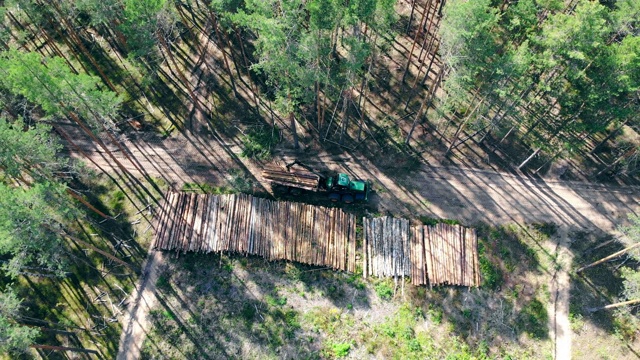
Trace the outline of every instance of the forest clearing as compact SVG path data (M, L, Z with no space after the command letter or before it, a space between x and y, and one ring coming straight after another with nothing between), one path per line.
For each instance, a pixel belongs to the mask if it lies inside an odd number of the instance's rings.
M635 358L640 351L637 303L639 229L640 90L640 6L637 1L341 0L100 0L13 0L0 3L0 194L0 358L182 359L187 358L460 358L499 359ZM372 180L368 203L335 204L323 193L279 194L258 174L269 166L282 168L296 159L325 174L345 173L349 178ZM214 198L242 205L236 219ZM304 214L295 231L280 214ZM213 217L225 216L225 227L202 227ZM179 201L186 217L162 210ZM450 263L435 264L440 253ZM177 229L166 224L182 221Z

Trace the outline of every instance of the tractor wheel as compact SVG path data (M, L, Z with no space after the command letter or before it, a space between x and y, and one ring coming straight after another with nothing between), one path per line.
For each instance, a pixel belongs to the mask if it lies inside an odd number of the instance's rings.
M353 203L354 199L352 195L350 194L346 194L342 196L342 200L344 203L349 204Z
M328 195L330 201L334 202L338 202L340 199L340 194L336 193L330 193L329 196Z

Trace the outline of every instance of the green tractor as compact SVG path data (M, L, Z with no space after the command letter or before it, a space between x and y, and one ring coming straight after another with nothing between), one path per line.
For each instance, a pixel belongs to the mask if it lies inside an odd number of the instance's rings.
M262 177L274 184L287 190L290 194L299 195L303 189L316 192L323 191L328 192L329 199L333 202L343 201L348 204L358 201L367 201L371 186L370 182L357 179L352 181L347 174L341 173L328 177L319 174L310 168L296 161L286 166L286 170L279 167L269 166L264 168L262 172ZM292 169L292 165L298 165L305 170Z
M337 202L341 200L345 203L349 204L355 201L367 201L370 189L370 185L368 181L358 180L351 180L347 174L341 173L337 174L326 179L325 184L326 189L329 193L328 197L333 202Z

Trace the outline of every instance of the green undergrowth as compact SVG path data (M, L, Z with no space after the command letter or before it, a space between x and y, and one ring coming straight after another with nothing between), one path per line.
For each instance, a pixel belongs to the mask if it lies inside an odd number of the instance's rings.
M250 129L243 135L241 139L243 146L241 156L261 161L266 161L271 159L273 149L280 139L279 129L277 127L273 128L266 126L260 126L258 127L254 127Z
M204 183L186 183L182 185L181 191L186 192L193 192L197 193L218 195L223 194L230 194L235 192L231 189L225 186L214 186L210 184Z
M412 286L408 280L366 279L361 276L287 262L270 262L255 257L187 254L177 259L170 259L157 281L160 302L152 317L154 325L143 347L143 358L267 358L338 359L343 358L434 359L539 359L549 354L551 342L546 331L547 317L545 291L540 287L531 291L525 287L508 288L509 281L502 272L501 286L495 289L484 286L478 289L442 287L432 289ZM494 246L487 243L484 255L497 269L505 266ZM517 237L507 229L497 230L489 239L493 242L504 242L504 246ZM510 249L508 262L527 255L523 248Z
M427 216L418 216L418 220L420 220L421 221L423 225L427 225L432 226L442 223L452 225L461 225L460 221L457 220L447 219L432 218Z
M548 331L553 297L549 288L559 261L554 253L556 230L552 224L532 225L479 226L479 257L483 284L478 288L440 287L413 287L407 279L366 279L361 276L287 262L270 262L254 257L187 254L169 262L156 283L161 301L152 316L154 327L143 348L143 358L175 358L208 357L336 359L344 358L427 359L543 359L552 357L553 342ZM571 327L580 336L593 333L594 317L584 312L584 305L592 303L585 287L578 292L572 289ZM629 337L630 318L602 314L596 316L609 317L608 327L594 343L617 344ZM623 347L617 345L614 354L624 355Z

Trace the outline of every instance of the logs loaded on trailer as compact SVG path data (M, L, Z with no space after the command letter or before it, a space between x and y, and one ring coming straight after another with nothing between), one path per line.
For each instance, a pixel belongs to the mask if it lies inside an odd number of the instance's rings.
M285 260L355 272L358 254L362 254L363 276L392 277L409 277L413 285L436 286L440 285L479 286L480 277L477 247L478 240L475 229L441 223L431 226L411 225L409 220L389 217L373 218L363 218L362 231L356 232L356 217L339 209L290 202L274 201L244 194L228 195L213 195L171 192L166 195L156 218L154 249L181 252L229 252L260 256L270 260ZM359 253L357 247L358 237L363 240Z
M328 198L335 203L341 200L345 203L351 203L358 200L367 201L372 184L368 181L357 179L350 179L348 175L343 173L335 174L327 177L318 173L309 167L297 161L295 161L283 168L278 166L271 165L263 167L262 177L272 184L295 195L299 195L302 190L317 192L322 191L328 193Z

